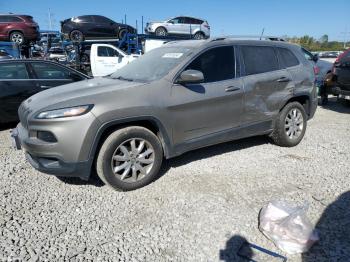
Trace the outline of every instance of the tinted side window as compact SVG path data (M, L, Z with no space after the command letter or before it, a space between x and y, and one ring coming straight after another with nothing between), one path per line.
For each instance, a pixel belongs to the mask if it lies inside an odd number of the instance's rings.
M39 80L40 79L71 79L70 72L70 71L62 67L47 63L37 63L33 62L31 64Z
M291 67L295 66L299 64L299 62L295 55L289 50L285 48L277 48L279 56L280 59L283 66L284 67Z
M0 79L29 79L28 73L27 71L24 63L1 63L0 66Z
M0 16L0 22L9 22L9 16Z
M186 17L185 19L185 23L188 24L195 24L193 25L198 24L202 24L203 21L193 18Z
M114 49L106 46L99 46L97 51L97 55L100 57L116 57L120 54Z
M278 62L273 47L261 46L242 46L241 48L245 66L246 75L249 75L263 73L278 70Z
M8 22L24 22L18 17L13 16L9 17L9 18Z
M94 19L96 23L101 23L106 24L111 22L110 20L104 17L100 16L94 16Z
M205 82L212 82L225 80L235 78L235 67L234 48L231 46L226 46L224 47L219 47L211 49L205 52L195 59L186 69L187 70L191 69L200 71L204 74Z

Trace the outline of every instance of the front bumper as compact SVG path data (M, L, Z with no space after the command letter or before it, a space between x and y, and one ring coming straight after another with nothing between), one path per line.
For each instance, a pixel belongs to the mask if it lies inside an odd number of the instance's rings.
M87 180L89 177L93 159L90 159L90 151L93 139L99 125L97 119L90 113L79 117L79 120L71 118L45 121L41 120L32 120L28 123L22 119L24 122L19 124L11 133L13 144L16 149L23 149L26 155L28 162L36 169L44 173L60 176L77 177ZM45 140L39 133L52 134L53 141Z
M332 87L331 92L333 95L337 95L339 98L343 98L347 100L350 100L350 90L346 90L342 89L341 88L336 86L337 87Z

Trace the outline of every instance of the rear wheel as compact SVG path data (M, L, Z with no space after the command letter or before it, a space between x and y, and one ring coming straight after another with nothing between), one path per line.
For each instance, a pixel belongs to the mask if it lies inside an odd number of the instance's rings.
M197 40L201 40L205 38L205 36L202 32L199 32L195 33L196 34L192 37Z
M300 103L296 102L291 102L284 107L279 114L276 120L275 125L275 129L271 135L272 139L277 145L285 147L292 147L298 145L303 138L306 130L307 122L307 115L304 108Z
M133 126L117 130L107 137L102 146L98 155L96 165L97 174L103 182L117 190L122 191L127 191L140 188L152 182L158 175L163 159L163 152L161 144L157 136L149 130L142 127Z
M167 34L167 30L163 27L158 27L155 31L156 36L166 36Z
M84 36L82 32L78 30L73 30L72 32L71 30L70 36L70 40L74 42L82 42L84 40Z
M25 40L23 33L16 31L11 33L9 38L11 42L15 42L16 43L19 45L24 44Z

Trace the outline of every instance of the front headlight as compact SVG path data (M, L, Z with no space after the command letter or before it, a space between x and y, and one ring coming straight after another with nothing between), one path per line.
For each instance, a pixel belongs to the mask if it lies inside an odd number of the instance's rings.
M48 119L61 118L68 117L79 116L87 113L91 110L93 106L91 105L85 105L81 106L78 106L66 108L59 109L47 111L39 113L36 117L38 119Z

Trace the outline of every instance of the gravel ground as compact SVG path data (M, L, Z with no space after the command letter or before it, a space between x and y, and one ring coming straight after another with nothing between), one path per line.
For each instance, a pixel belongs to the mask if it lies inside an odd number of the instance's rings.
M214 261L238 261L236 255L237 248L244 239L250 242L282 254L258 229L258 211L271 200L286 200L299 204L307 201L310 205L308 216L319 231L322 240L304 256L288 256L288 261L350 261L350 170L350 107L336 103L333 99L327 107L319 107L314 119L308 123L306 135L299 146L292 148L283 148L273 145L264 137L245 139L191 152L166 162L162 177L147 187L128 193L115 192L95 178L88 182L72 179L61 180L35 171L24 159L23 152L9 149L8 128L4 126L0 134L0 191L2 196L0 202L0 261L93 261ZM266 257L263 261L272 261Z

